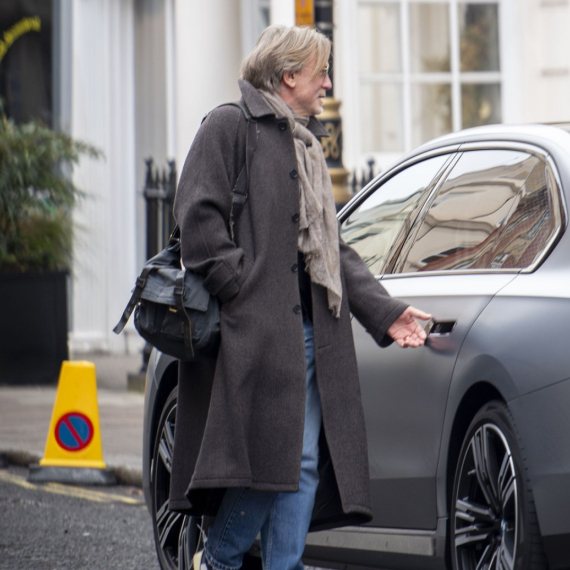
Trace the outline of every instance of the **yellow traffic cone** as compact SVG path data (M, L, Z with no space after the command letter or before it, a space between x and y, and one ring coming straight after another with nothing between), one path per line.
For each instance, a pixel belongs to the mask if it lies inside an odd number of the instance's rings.
M52 481L66 483L89 484L115 484L115 477L107 468L103 459L98 410L95 365L91 362L82 361L64 361L61 369L57 393L47 438L44 456L37 465L30 466L29 481Z

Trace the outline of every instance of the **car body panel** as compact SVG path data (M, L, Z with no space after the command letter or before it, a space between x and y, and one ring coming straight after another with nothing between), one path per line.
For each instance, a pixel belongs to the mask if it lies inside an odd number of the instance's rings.
M570 353L567 336L559 334L560 327L555 324L570 320L570 305L568 301L568 283L551 277L545 280L521 274L503 289L480 316L461 353L453 381L454 391L462 395L469 389L468 381L487 381L500 391L512 412L526 455L542 536L570 532L570 399ZM477 373L467 372L467 368L474 368L473 361L487 358ZM519 310L524 305L524 313Z
M430 335L425 346L414 350L402 350L395 345L379 352L375 343L357 323L353 324L368 438L371 484L374 519L371 525L393 528L435 529L437 519L436 496L436 478L441 438L450 382L459 350L474 321L496 293L512 279L515 275L425 276L416 274L410 277L393 276L382 281L390 294L433 315L436 320L456 323L451 334Z
M442 520L435 531L401 530L381 529L366 527L349 527L328 531L309 533L304 557L304 561L308 564L325 568L361 569L370 568L397 570L443 570L445 566L445 533L446 523Z
M509 403L523 441L533 487L534 496L543 543L551 568L568 568L570 556L569 538L570 532L570 447L569 439L570 429L570 380L566 380L528 394L514 401Z
M570 379L566 380L531 393L509 403L515 419L519 418L517 425L528 455L528 463L541 530L543 536L565 534L570 534L570 454L564 452L570 448L569 436L570 432Z

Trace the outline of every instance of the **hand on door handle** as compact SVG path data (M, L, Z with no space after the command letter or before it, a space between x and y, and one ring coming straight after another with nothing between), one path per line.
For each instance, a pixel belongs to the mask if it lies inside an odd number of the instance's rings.
M432 318L427 323L424 328L425 331L428 336L442 336L451 334L455 327L457 322L450 320L443 320L439 321Z
M431 315L409 305L403 312L392 324L388 329L387 333L401 348L414 347L418 347L423 345L427 335L416 319L425 320L431 319Z

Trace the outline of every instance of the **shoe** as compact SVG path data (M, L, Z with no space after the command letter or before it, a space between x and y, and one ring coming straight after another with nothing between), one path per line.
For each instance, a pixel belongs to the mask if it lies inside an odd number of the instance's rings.
M213 570L207 560L203 549L197 552L193 557L193 564L192 566L193 570Z

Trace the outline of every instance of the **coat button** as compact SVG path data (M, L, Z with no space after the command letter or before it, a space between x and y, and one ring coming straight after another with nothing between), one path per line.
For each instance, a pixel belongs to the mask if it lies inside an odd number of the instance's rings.
M287 123L284 121L282 121L278 123L278 127L280 131L285 131L287 128Z
M300 217L298 213L295 213L292 217L292 221L295 223L297 223L299 221Z
M296 179L298 177L298 173L297 170L293 169L292 169L289 174L292 179Z
M291 267L291 271L293 272L297 272L298 270L298 264L293 264Z
M296 314L300 314L302 310L301 306L300 305L296 305L295 307L294 305L293 312Z

